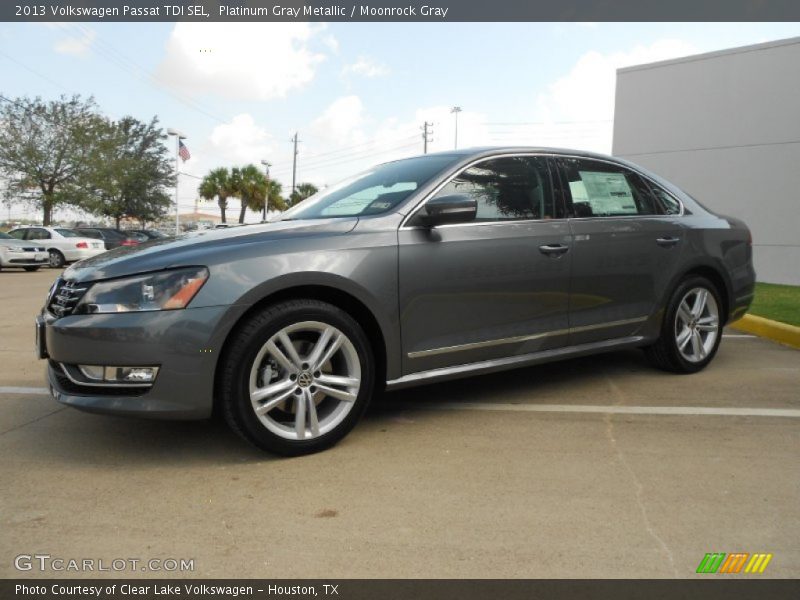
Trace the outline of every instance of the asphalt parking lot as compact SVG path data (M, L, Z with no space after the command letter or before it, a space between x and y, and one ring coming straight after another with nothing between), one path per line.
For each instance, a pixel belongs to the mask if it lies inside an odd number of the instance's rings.
M800 351L727 330L718 357L706 371L692 376L669 375L651 369L638 352L623 352L393 393L383 396L353 433L331 451L295 459L279 459L253 450L217 422L154 422L87 415L59 405L44 393L43 366L33 355L33 319L56 272L46 269L37 273L0 272L0 573L0 577L99 576L485 578L570 577L690 577L707 552L766 552L774 555L762 577L800 576ZM16 571L14 557L37 553L67 559L194 559L193 573L134 571L99 573Z

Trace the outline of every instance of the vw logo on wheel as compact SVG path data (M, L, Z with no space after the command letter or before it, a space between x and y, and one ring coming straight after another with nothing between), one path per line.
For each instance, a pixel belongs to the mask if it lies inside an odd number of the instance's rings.
M306 371L304 371L299 374L297 381L299 386L304 387L308 387L313 382L313 378L311 374Z

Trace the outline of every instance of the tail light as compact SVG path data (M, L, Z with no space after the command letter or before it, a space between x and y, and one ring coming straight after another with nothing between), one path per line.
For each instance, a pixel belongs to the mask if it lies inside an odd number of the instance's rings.
M121 242L121 246L135 246L139 244L140 243L136 240L132 239L126 239Z
M76 243L76 248L83 249L87 249L90 247L89 246L87 242L80 242Z

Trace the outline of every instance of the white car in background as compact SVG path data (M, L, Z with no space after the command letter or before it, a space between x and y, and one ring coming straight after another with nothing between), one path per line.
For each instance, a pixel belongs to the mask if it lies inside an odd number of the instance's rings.
M0 232L0 271L4 268L22 268L27 271L36 271L42 266L48 264L48 254L46 248L33 242L27 242L13 238L7 234Z
M105 252L105 246L103 241L82 236L71 229L58 227L34 227L23 227L11 230L7 234L16 239L34 242L36 246L44 246L49 254L49 266L56 268L62 267L67 263L89 258Z

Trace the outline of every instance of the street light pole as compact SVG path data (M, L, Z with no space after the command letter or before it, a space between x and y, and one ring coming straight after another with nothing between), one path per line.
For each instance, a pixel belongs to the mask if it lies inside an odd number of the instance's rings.
M457 149L458 145L458 115L463 109L459 106L455 106L451 109L450 113L455 115L455 130L454 149Z
M180 156L180 141L187 138L181 132L173 128L169 128L166 133L170 136L175 136L176 140L175 145L175 169L176 173L175 190L175 225L176 235L180 235L179 210L179 194Z
M262 159L261 163L265 168L265 173L267 186L266 191L265 201L263 209L262 222L267 222L267 209L270 193L270 168L271 164L267 161Z

